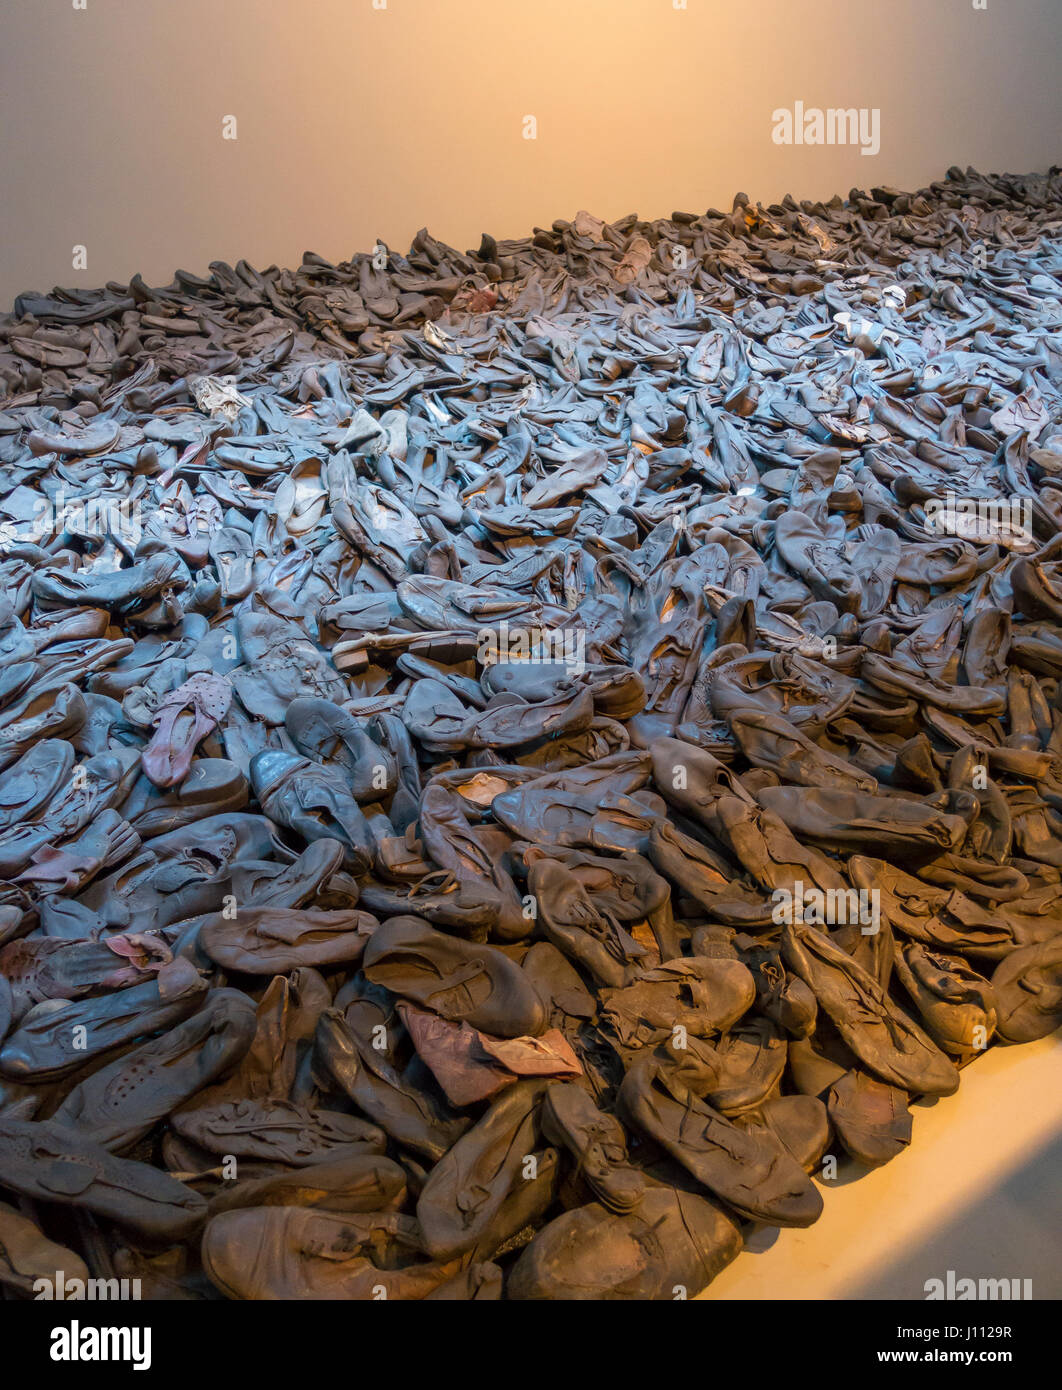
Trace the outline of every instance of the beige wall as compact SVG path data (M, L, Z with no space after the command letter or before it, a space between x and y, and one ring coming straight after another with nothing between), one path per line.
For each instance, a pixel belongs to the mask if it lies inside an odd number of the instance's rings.
M542 0L389 0L381 10L370 0L82 0L0 0L3 137L0 197L0 304L21 290L100 283L141 271L149 282L166 282L177 265L201 273L212 258L295 265L306 247L335 259L369 247L377 235L403 250L421 224L464 250L483 229L513 237L584 207L606 218L728 205L738 188L765 202L786 192L815 197L878 183L917 187L956 163L991 170L1040 170L1062 157L1062 0L949 0L686 0ZM786 147L773 144L771 113L800 99L806 106L880 108L881 151L870 159L853 147ZM238 140L221 139L226 115L238 117ZM87 269L71 269L72 247L87 247ZM538 139L521 138L524 116L537 117Z

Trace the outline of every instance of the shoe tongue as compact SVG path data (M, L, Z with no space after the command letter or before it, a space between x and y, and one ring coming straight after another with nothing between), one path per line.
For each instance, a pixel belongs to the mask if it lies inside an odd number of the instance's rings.
M626 929L610 914L602 914L606 919L610 928L610 953L616 955L622 962L633 962L639 960L647 954L646 948L642 947Z

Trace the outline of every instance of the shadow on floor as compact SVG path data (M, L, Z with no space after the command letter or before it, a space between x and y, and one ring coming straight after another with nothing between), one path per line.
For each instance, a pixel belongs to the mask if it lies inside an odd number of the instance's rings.
M946 1279L948 1270L954 1270L956 1278L1030 1279L1033 1300L1056 1300L1062 1297L1062 1251L1057 1234L1062 1228L1062 1134L1034 1154L1019 1168L901 1260L858 1285L847 1297L854 1299L925 1299L925 1282L932 1278Z

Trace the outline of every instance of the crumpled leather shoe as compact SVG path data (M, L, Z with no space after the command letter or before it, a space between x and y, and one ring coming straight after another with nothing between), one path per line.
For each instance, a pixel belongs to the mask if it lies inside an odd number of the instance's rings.
M1014 948L1013 931L1006 917L981 906L960 891L928 883L883 860L856 855L849 860L848 869L853 884L858 890L878 893L880 915L894 930L935 950L965 952L988 959L998 959Z
M34 1221L5 1202L0 1202L0 1284L22 1295L28 1296L35 1293L37 1281L43 1279L52 1285L60 1276L67 1288L73 1288L74 1281L80 1281L84 1290L90 1273L83 1260L71 1250L47 1238Z
M748 1110L734 1116L734 1124L754 1135L763 1128L769 1129L799 1165L809 1174L817 1167L830 1142L831 1128L826 1106L817 1097L802 1095L777 1095Z
M996 1005L998 1034L1005 1041L1014 1043L1032 1041L1051 1033L1062 1021L1062 934L1051 939L1012 951L997 966L991 978L991 986Z
M602 1016L625 1048L651 1047L671 1036L676 1028L683 1028L691 1037L705 1037L730 1030L755 1002L755 985L749 970L737 959L714 959L697 956L663 963L653 970L644 971L635 983L622 989L607 992Z
M239 991L221 989L211 992L200 1010L182 1023L92 1073L71 1090L53 1115L56 1121L92 1137L95 1142L114 1152L128 1150L159 1121L231 1068L249 1049L256 1031L253 1002Z
M151 1240L170 1242L187 1237L200 1225L206 1214L206 1202L199 1194L150 1165L116 1157L78 1131L54 1121L38 1122L0 1116L0 1158L6 1187L38 1201L79 1207Z
M576 1161L579 1172L599 1200L612 1211L622 1213L631 1211L640 1203L645 1193L645 1179L629 1162L623 1129L617 1120L598 1109L589 1093L575 1083L552 1085L545 1094L541 1122L543 1135L552 1142L569 1150Z
M226 678L201 672L160 699L153 721L156 731L142 754L143 771L155 786L165 789L180 785L189 774L196 748L218 725L225 716L231 697L231 688Z
M613 914L599 911L572 869L552 858L535 858L531 864L528 876L528 889L537 906L539 919L546 937L568 957L588 971L601 986L622 986L637 975L645 949L634 940Z
M757 710L736 710L729 717L730 728L747 759L755 766L768 769L777 774L782 781L812 788L824 788L855 793L874 794L878 787L877 780L854 765L819 748L797 728L779 715Z
M383 923L373 934L362 960L366 978L453 1021L464 1021L484 1032L501 1037L535 1036L547 1027L546 1007L521 969L497 948L468 942L447 936L415 917L395 917Z
M929 951L920 942L910 942L897 951L895 959L896 972L930 1034L945 1052L959 1056L984 1048L995 1031L996 1015L993 992L989 981L975 971L960 957L943 955Z
M913 853L927 855L944 853L957 848L966 835L967 823L959 816L942 812L922 802L893 797L887 798L836 790L775 786L761 788L758 800L799 836L825 847L858 852L867 850L896 858Z
M631 1121L665 1150L696 1179L745 1219L785 1226L808 1226L821 1214L823 1200L802 1169L770 1131L757 1131L755 1135L741 1130L692 1093L653 1056L643 1057L628 1070L620 1088L619 1103Z
M437 1163L468 1127L467 1118L450 1111L441 1097L426 1085L413 1085L400 1074L394 1036L397 1030L386 1009L368 995L349 1004L345 1012L327 1008L318 1019L314 1042L314 1061L322 1076L326 1076L401 1147ZM381 1035L390 1046L380 1049Z
M870 1071L886 1082L915 1094L951 1095L960 1084L957 1070L929 1037L890 1000L876 980L823 932L803 923L793 922L782 927L782 947L785 963L811 987L822 1010L831 1018L842 1038Z
M522 1081L504 1091L474 1127L463 1134L431 1171L424 1184L416 1207L426 1250L436 1259L449 1260L476 1245L520 1176L525 1157L533 1152L539 1111L545 1086L540 1080Z
M766 1019L746 1017L716 1038L685 1037L681 1048L672 1040L664 1045L675 1067L675 1073L692 1092L728 1118L753 1109L764 1103L779 1086L787 1059L787 1044L778 1027Z
M583 1301L675 1300L678 1290L688 1298L703 1290L740 1252L743 1242L738 1226L711 1201L673 1187L651 1186L635 1211L619 1215L597 1202L565 1212L542 1229L519 1258L508 1280L508 1297L520 1301L574 1300Z
M188 775L171 789L160 789L145 776L140 777L121 804L121 812L143 841L178 829L217 814L242 810L247 806L250 792L246 777L232 761L219 758L198 758L192 764Z
M249 907L238 910L236 918L229 919L223 913L209 916L199 930L199 943L211 959L228 970L255 975L285 974L301 966L323 967L340 964L351 966L360 960L368 941L378 926L376 919L368 913L357 910L314 910L277 907Z
M184 1020L202 1005L207 995L206 984L185 961L190 974L179 991L166 991L158 978L123 990L63 1005L59 1010L48 1004L34 1006L0 1048L0 1075L19 1080L47 1081L61 1078L121 1047Z
M227 1183L210 1198L210 1216L230 1210L271 1206L299 1206L321 1208L340 1213L350 1212L359 1213L401 1209L406 1195L406 1174L401 1165L381 1155L365 1154L294 1170L278 1172L272 1175Z
M746 948L741 954L744 962L752 972L755 984L757 1006L764 1015L784 1029L794 1038L808 1037L814 1030L817 1012L817 1002L813 993L806 983L786 969L777 946L769 946L757 944Z
M354 718L331 701L316 697L302 697L290 702L285 715L285 727L300 754L340 770L354 799L361 805L386 799L396 790L398 770L392 754L361 729Z
M250 764L249 777L255 794L267 815L309 842L321 839L337 840L345 846L347 865L356 876L364 873L371 865L374 855L372 838L364 817L338 770L277 749L267 749L255 755Z
M911 1143L912 1119L906 1091L876 1079L859 1068L853 1068L840 1077L829 1089L827 1107L830 1121L846 1151L866 1167L877 1167L897 1156Z
M229 1298L241 1300L328 1300L421 1299L456 1275L460 1266L456 1260L443 1264L423 1261L395 1267L397 1258L413 1256L421 1249L415 1220L392 1213L335 1213L307 1207L265 1206L223 1212L211 1218L203 1234L202 1251L204 1268L215 1286Z
M200 1096L170 1117L175 1133L211 1154L261 1160L299 1168L371 1153L383 1153L387 1139L380 1129L356 1117L330 1110L317 1110L275 1097L207 1103Z

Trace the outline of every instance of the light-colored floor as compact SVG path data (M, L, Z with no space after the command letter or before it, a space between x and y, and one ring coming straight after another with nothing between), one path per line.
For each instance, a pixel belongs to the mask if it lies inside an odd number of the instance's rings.
M1062 1298L1062 1035L1019 1047L995 1047L963 1072L962 1084L954 1097L915 1105L913 1139L906 1152L880 1169L868 1170L844 1158L834 1182L820 1182L826 1207L818 1222L807 1230L755 1228L746 1249L701 1297L708 1299L925 1299L925 1281L955 1271L956 1278L1031 1278L1033 1299Z

